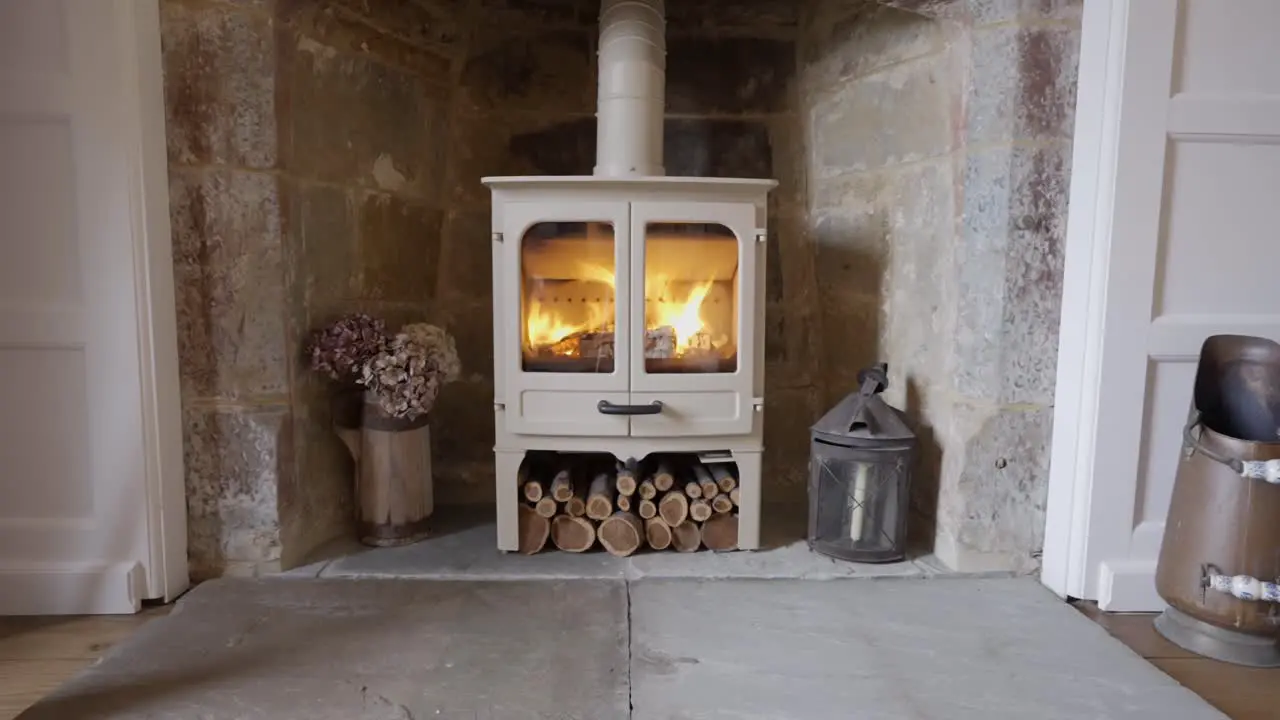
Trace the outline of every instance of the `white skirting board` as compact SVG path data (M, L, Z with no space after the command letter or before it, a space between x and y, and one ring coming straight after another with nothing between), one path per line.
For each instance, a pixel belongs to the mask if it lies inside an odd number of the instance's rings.
M145 587L145 572L139 562L109 564L69 563L50 563L15 565L0 564L0 616L11 615L133 614L139 612Z
M1157 593L1155 579L1157 565L1156 561L1138 560L1106 561L1101 563L1098 581L1098 605L1101 610L1111 612L1154 612L1163 610L1167 605Z

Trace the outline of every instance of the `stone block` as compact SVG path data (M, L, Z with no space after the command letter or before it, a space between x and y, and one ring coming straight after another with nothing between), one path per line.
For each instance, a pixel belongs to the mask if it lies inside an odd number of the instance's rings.
M958 282L955 359L955 385L961 395L1003 403L1052 404L1055 379L1071 149L1063 143L1042 148L1008 147L969 154L966 168L963 229L956 255Z
M787 213L803 206L807 189L807 149L803 116L790 107L786 113L769 121L769 145L772 149L771 170L773 179L778 180L778 186L770 192L770 207Z
M819 390L815 388L779 389L766 386L765 402L763 476L763 493L766 502L778 504L802 502L805 496L808 473L809 439L809 428L824 413ZM771 382L766 375L766 383Z
M1069 25L1027 26L1007 24L972 30L971 61L966 106L967 140L971 144L1027 139L1071 139L1073 130L1080 35L1078 26Z
M494 373L494 338L492 298L484 297L465 302L461 301L450 302L442 314L443 327L454 337L464 377L491 381Z
M810 208L808 233L814 248L816 282L820 301L823 305L843 303L847 298L879 297L884 284L889 261L890 208L885 201L890 175L883 173L865 173L831 178L810 178L813 195Z
M955 569L994 569L1023 570L1036 566L1035 555L1042 549L1052 423L1052 408L1006 408L961 404L953 410L951 427L946 429L950 446L961 450L947 453L938 501L938 534L945 534L955 542L953 549L938 548L945 561L952 565L950 555L960 559Z
M288 140L284 167L300 177L345 184L353 184L438 201L445 181L447 144L440 139L447 136L448 108L446 90L413 74L363 58L331 52L331 48L312 41L282 48L283 78L286 91L284 126Z
M278 488L281 477L290 473L293 456L291 416L287 406L229 409L199 406L184 410L184 458L188 520L188 554L193 578L201 579L219 576L229 564L278 564L281 550L278 505Z
M769 302L766 307L765 338L765 358L767 363L781 363L788 360L786 326L786 315L783 304L779 302Z
M793 40L734 36L672 35L667 42L666 109L668 113L726 115L779 113L791 108L791 90L796 68L796 45Z
M1034 20L1061 19L1079 21L1084 0L967 0L969 8L969 15L974 26L978 26L1020 19Z
M233 170L202 171L171 168L169 185L177 311L180 366L184 398L236 398L287 393L288 367L285 323L286 295L281 233L281 212L277 179L271 175Z
M941 52L945 42L945 32L941 24L912 12L882 6L852 3L829 2L818 3L809 17L800 47L800 58L802 103L810 97L838 90L849 79L864 76L893 65Z
M359 295L356 270L357 246L356 223L349 192L342 188L303 181L284 181L281 186L285 189L286 251L295 321L293 335L302 340L314 325L330 322L345 311L351 300Z
M434 464L433 469L436 486L436 501L439 506L493 505L495 496L495 464L492 455L489 459L481 461L444 461Z
M841 303L824 304L821 311L823 366L822 376L826 391L824 406L831 406L858 387L857 375L860 370L882 360L881 333L886 321L879 297L851 298L842 298Z
M942 55L935 55L897 64L876 73L853 80L828 93L812 98L806 103L809 123L811 178L842 172L857 172L940 156L951 150L951 107L946 82L950 72Z
M367 23L384 34L391 35L415 47L443 50L457 50L464 39L467 4L462 0L443 0L416 2L378 2L374 0L330 0L329 4L333 6L340 12L347 13Z
M441 254L438 296L448 304L462 303L491 302L492 294L492 225L490 212L483 210L458 210L449 211L445 221L444 240Z
M333 409L336 388L325 378L307 370L295 377L292 401L293 439L296 461L290 473L281 479L279 510L281 531L281 563L283 570L295 567L305 562L310 553L327 542L341 536L353 537L355 461L333 429Z
M519 113L494 115L464 116L454 125L451 161L453 165L451 188L454 207L489 208L491 192L479 182L484 176L554 175L590 175L595 163L596 126L594 117L552 117Z
M466 379L444 386L431 413L433 458L446 466L466 463L492 463L495 440L494 409L494 389L492 383L486 380Z
M425 303L434 297L438 272L443 219L442 211L394 195L370 192L359 199L358 226L360 285L362 296L370 299Z
M680 176L760 178L773 178L769 123L765 120L735 119L668 118L665 123L664 164L668 176Z
M366 58L405 69L422 77L445 83L449 80L454 58L461 50L451 38L450 25L446 22L437 34L440 42L415 44L373 26L361 16L309 0L274 0L276 7L276 20L280 47L287 52L296 48L334 59L341 55ZM410 8L421 4L403 3L378 3L375 10L381 11L384 7L395 13L398 8ZM359 0L342 0L356 5Z
M691 30L753 29L781 34L796 28L799 22L800 4L789 0L682 0L666 5L668 29L675 32Z
M596 106L595 58L591 44L591 34L585 29L545 29L513 31L509 28L495 26L481 31L468 55L462 74L457 97L461 107L471 112L488 111L504 113L513 110L554 111L558 113L593 113Z
M161 18L167 139L169 161L185 165L220 164L251 168L272 168L277 163L277 138L275 96L275 44L269 16L226 5L191 5L167 2L161 4Z
M479 5L480 16L498 27L526 27L540 25L573 26L593 26L599 16L600 4L594 0L480 0Z

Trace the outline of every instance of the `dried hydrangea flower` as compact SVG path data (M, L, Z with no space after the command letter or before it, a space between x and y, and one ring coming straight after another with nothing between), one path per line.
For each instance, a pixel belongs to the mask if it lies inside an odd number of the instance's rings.
M390 340L382 350L363 365L359 383L367 387L377 400L382 410L392 417L413 420L429 412L434 405L441 384L442 374L430 363L430 351L407 334L400 333Z
M362 313L348 315L336 321L327 327L312 334L308 352L312 369L340 382L351 382L356 381L365 363L382 351L389 340L384 321Z
M427 323L405 324L400 333L407 335L428 352L428 362L440 376L443 383L449 383L457 380L461 373L461 364L456 348L454 338L441 328Z

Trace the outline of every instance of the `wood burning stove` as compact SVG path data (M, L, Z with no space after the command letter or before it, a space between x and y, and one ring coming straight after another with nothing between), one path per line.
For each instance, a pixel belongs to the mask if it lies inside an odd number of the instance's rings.
M623 462L657 453L690 453L709 461L731 459L740 474L739 548L758 548L763 411L764 246L767 239L767 194L778 183L769 179L666 177L661 163L665 49L662 0L604 0L601 17L597 166L592 176L490 177L482 180L492 193L497 514L499 549L517 550L517 473L529 451L608 452Z

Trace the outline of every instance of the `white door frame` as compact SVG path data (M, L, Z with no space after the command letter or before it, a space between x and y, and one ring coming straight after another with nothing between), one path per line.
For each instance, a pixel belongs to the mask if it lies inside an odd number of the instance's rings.
M1114 308L1125 293L1124 278L1111 274L1113 237L1132 231L1133 209L1117 203L1117 169L1122 153L1134 152L1134 139L1124 132L1136 119L1121 116L1123 93L1144 69L1125 62L1130 37L1129 16L1136 13L1130 0L1086 0L1083 12L1064 275L1045 535L1041 574L1042 582L1060 596L1086 598L1096 595L1096 580L1087 573L1090 548L1110 523L1108 518L1097 517L1097 492L1106 490L1092 483L1099 470L1098 434L1112 430L1104 426L1097 408L1105 388L1101 370L1109 342L1145 342L1145 338L1113 338L1106 335L1109 308ZM1110 510L1131 530L1133 498L1118 497ZM1137 221L1145 221L1148 207L1141 207ZM1166 98L1167 84L1154 89ZM1138 151L1147 150L1143 141L1138 139ZM1142 428L1134 427L1127 434L1138 434ZM1154 166L1163 173L1163 161Z
M0 562L0 614L136 613L143 599L173 600L189 587L184 467L175 293L169 203L159 0L67 0L67 7L74 10L79 3L109 3L108 22L92 31L109 40L109 61L118 64L103 76L117 78L118 87L94 90L113 100L101 108L93 142L111 143L111 155L121 166L102 165L121 182L128 207L118 209L128 225L129 257L116 259L132 269L132 287L94 285L94 292L110 292L113 303L128 297L135 316L117 318L122 325L130 323L137 350L112 360L129 364L120 371L137 373L136 382L122 377L118 386L92 394L112 406L121 402L122 415L141 419L141 442L129 427L125 444L114 448L119 472L142 474L141 482L128 484L143 489L144 497L95 497L95 503L123 504L138 509L115 516L126 523L138 517L145 527L120 528L120 532L145 536L145 547L131 557ZM75 26L70 43L83 36L83 27ZM117 329L96 327L95 333L116 333ZM99 419L105 415L100 407L92 414ZM94 293L85 302L103 301ZM74 86L58 92L83 92Z
M148 523L150 527L150 571L147 576L147 597L172 601L190 586L187 555L187 521L176 309L171 232L159 0L116 0L120 21L117 29L126 62L125 71L128 115L124 125L131 148L130 196L139 328Z

